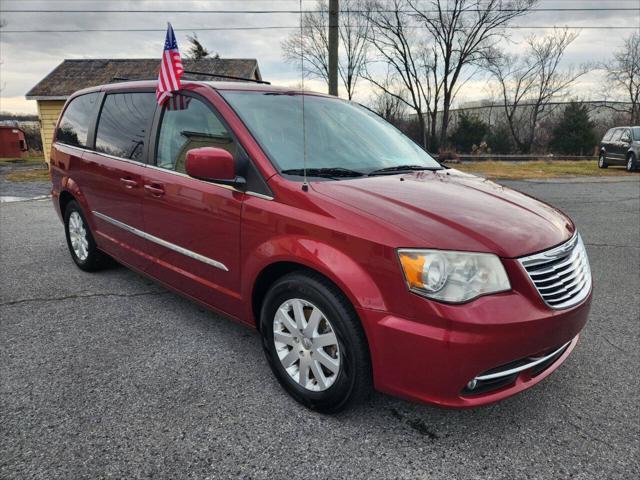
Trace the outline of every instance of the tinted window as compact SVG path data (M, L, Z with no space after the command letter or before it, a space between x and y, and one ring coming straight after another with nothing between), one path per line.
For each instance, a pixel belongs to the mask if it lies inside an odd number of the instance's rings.
M225 149L235 156L236 146L232 137L222 123L207 105L196 98L180 95L176 95L167 101L163 112L157 149L157 166L185 173L185 166L186 154L189 150L202 147L213 147Z
M99 93L95 92L74 98L65 110L62 118L59 123L56 133L56 141L69 145L83 147L87 147L87 141L89 125L93 118Z
M622 129L620 140L626 142L630 142L631 140L630 130L628 129Z
M607 131L602 140L602 142L606 142L610 141L612 136L615 131L615 129L609 129L611 130Z
M154 93L144 93L120 93L107 95L101 110L96 137L96 144L95 149L99 152L118 157L140 161L143 153L145 136L151 122L155 107L156 101Z
M620 140L621 134L622 136L623 129L616 129L612 135L610 141L614 142Z
M640 141L640 127L632 127L632 131L633 139L636 141Z

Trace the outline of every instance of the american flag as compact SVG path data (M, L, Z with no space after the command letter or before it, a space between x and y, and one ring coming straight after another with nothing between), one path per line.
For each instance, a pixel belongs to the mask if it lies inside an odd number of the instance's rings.
M178 47L174 32L169 22L166 36L156 92L157 101L161 106L167 98L172 96L172 92L180 90L181 86L180 79L184 72Z
M169 98L166 102L166 109L172 111L176 111L187 110L190 104L191 98L180 94L176 94Z

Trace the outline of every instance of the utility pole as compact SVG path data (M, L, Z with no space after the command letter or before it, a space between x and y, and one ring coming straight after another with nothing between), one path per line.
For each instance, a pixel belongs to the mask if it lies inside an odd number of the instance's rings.
M338 29L339 23L339 0L329 0L329 32L328 39L329 43L328 70L329 82L328 80L329 89L328 93L331 95L338 96L338 55L339 33Z

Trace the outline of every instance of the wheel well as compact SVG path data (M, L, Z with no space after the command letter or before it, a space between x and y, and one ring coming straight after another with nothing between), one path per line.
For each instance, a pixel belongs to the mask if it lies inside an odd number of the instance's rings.
M333 281L318 271L301 264L293 262L276 262L264 268L260 273L255 281L252 293L252 311L257 329L261 328L259 320L263 301L270 286L283 276L293 272L303 271L320 275L328 281L335 285Z
M64 218L66 208L69 202L75 199L72 194L65 190L61 192L59 200L60 210L63 217Z

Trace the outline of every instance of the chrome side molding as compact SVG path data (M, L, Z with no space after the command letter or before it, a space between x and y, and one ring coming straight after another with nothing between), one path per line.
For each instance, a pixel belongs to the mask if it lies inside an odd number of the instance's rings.
M157 244L181 254L199 261L224 271L230 271L223 263L207 257L157 237L119 221L97 211L91 212L97 217L113 225L123 229L133 234Z

